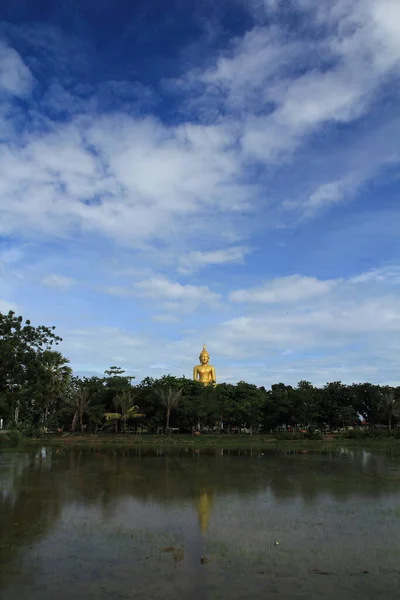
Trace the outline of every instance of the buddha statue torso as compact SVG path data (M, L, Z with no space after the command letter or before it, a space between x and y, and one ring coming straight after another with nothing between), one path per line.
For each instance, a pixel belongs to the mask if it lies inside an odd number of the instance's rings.
M213 366L208 363L210 358L205 346L204 344L202 351L199 357L200 361L200 365L194 367L193 374L193 379L207 385L211 383L216 382L215 370Z

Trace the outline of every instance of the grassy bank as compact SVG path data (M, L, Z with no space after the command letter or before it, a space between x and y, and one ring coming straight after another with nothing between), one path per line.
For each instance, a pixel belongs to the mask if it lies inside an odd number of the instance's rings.
M256 449L265 448L286 448L312 450L344 447L364 448L368 447L373 448L396 448L400 451L400 440L388 437L375 439L345 439L340 436L326 436L323 440L297 439L280 439L271 435L202 435L198 436L184 435L119 435L102 434L96 435L82 435L77 434L64 436L54 435L45 435L39 438L21 438L16 446L20 447L40 444L48 446L77 446L86 447L95 446L145 448L232 448L252 448ZM0 444L0 448L5 448L10 446L6 439L2 439Z

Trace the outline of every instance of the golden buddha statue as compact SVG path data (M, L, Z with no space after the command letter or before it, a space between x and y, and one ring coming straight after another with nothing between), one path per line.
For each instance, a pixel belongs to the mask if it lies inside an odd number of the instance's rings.
M199 359L201 364L194 367L193 374L193 379L207 385L211 383L216 382L215 368L209 364L210 357L205 345L203 343L203 348L200 354Z

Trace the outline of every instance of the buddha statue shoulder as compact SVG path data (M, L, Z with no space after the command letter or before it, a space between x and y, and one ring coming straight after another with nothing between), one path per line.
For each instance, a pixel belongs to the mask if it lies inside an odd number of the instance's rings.
M193 379L202 383L205 385L208 385L216 382L215 368L209 364L210 357L205 345L205 343L199 357L200 365L195 366L193 372Z

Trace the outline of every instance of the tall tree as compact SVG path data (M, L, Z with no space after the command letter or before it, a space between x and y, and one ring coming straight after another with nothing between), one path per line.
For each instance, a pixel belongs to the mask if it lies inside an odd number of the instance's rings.
M166 411L166 428L168 433L170 433L170 421L171 411L175 408L177 408L181 399L182 393L182 388L175 390L169 387L169 388L160 387L155 390L156 394L159 398Z
M299 423L304 426L312 426L317 422L318 418L319 390L314 387L311 383L305 380L301 380L297 385L295 392L295 397L296 413Z
M366 421L370 425L375 425L379 423L381 415L380 413L380 409L382 397L382 391L380 386L369 383L361 383L351 385L354 401L354 406L357 411Z
M321 421L328 424L330 428L344 427L358 422L358 414L354 404L354 397L352 388L343 384L342 382L336 381L325 385L321 393L319 408Z
M88 388L80 387L75 393L73 398L74 402L75 411L71 427L73 433L76 429L78 422L80 427L80 431L83 432L84 428L83 420L84 416L88 412L91 400L90 393Z
M34 327L29 320L24 320L22 316L18 316L11 310L8 314L0 313L0 395L3 399L2 403L8 407L8 417L17 424L21 416L21 410L31 403L32 390L37 384L40 377L45 369L46 359L45 351L49 351L62 340L54 332L55 327L38 326Z
M69 386L71 382L72 370L68 365L68 360L60 352L51 350L45 350L42 354L38 382L36 388L35 401L37 398L37 403L41 413L41 420L45 428L49 423L49 417L53 415L58 406L66 395Z
M380 405L380 409L383 417L388 425L389 434L391 434L393 422L400 417L400 399L394 395L394 390L390 388L386 388L382 396Z

